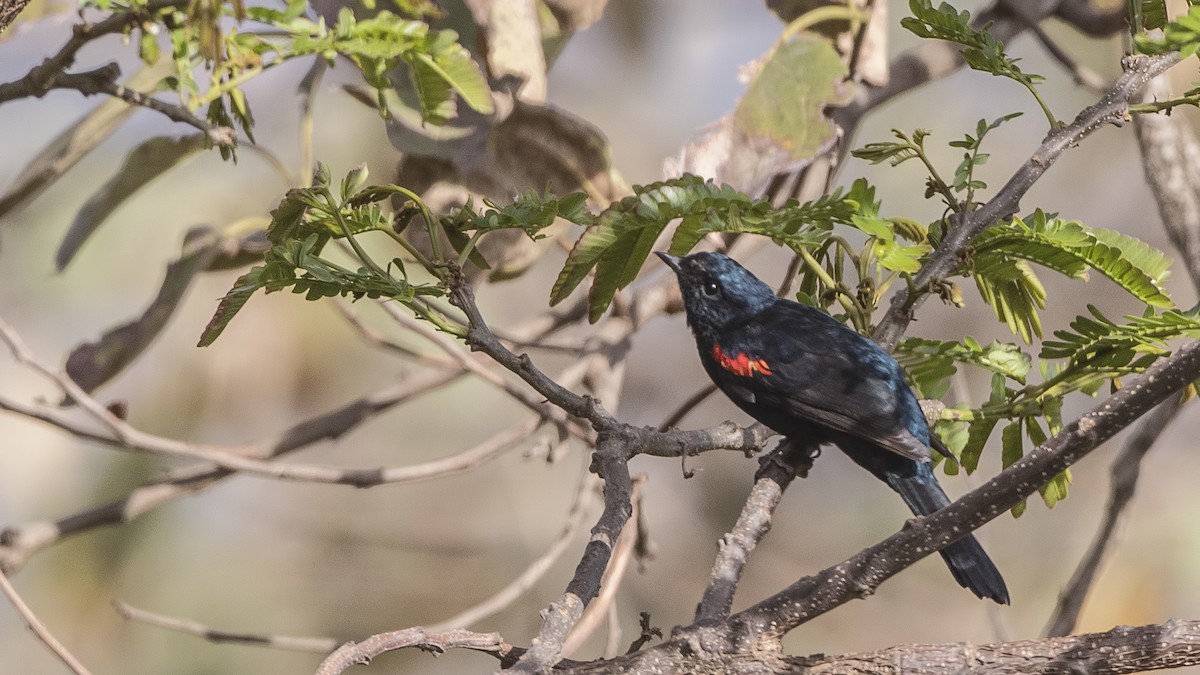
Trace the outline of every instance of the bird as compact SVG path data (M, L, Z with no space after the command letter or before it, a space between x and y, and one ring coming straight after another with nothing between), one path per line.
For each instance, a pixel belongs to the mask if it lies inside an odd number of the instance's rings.
M950 458L949 450L933 435L900 365L882 347L819 310L782 297L736 261L721 253L701 252L682 257L660 252L656 254L676 273L689 326L694 335L703 367L718 388L744 412L781 435L804 445L834 444L853 461L895 490L915 515L928 516L951 503L932 471L932 449ZM969 534L939 551L955 580L979 597L1009 605L1010 597L1002 575L974 536Z

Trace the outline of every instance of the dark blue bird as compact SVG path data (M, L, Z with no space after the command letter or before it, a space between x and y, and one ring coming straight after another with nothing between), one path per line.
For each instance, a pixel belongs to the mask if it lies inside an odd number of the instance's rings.
M928 515L951 503L938 483L931 467L931 447L948 454L940 441L933 437L917 400L897 362L878 345L816 309L776 296L771 288L733 260L719 253L698 253L682 258L662 253L657 254L677 273L689 324L695 336L703 366L716 385L741 409L772 429L803 444L832 443L899 494L915 515ZM939 551L957 582L979 596L1007 605L1010 598L1002 576L975 538L969 535Z

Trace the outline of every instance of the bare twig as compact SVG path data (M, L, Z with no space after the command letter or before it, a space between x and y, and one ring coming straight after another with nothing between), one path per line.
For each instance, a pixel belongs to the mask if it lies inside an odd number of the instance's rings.
M687 399L679 406L667 416L658 428L661 431L667 431L676 426L694 409L717 391L717 387L710 383L703 387Z
M151 0L136 11L125 12L113 14L96 23L83 23L75 26L71 37L58 52L30 70L25 76L11 83L0 84L0 103L17 98L28 96L40 96L36 92L40 89L45 93L44 87L58 74L62 73L74 63L78 51L91 41L102 36L123 31L128 27L140 21L148 14L152 14L166 8L183 6L187 4L186 0Z
M499 389L517 401L558 424L566 431L585 440L590 440L590 434L577 424L570 420L557 408L547 404L547 401L533 396L525 389L519 388L494 371L486 364L467 353L455 339L444 333L439 332L426 322L420 321L391 302L385 302L380 305L397 324L421 336L436 346L455 362L484 381Z
M798 474L804 475L812 461L814 448L796 448L786 438L774 451L760 459L760 466L752 489L733 528L719 541L719 550L702 598L697 607L694 624L703 624L721 621L728 617L736 590L749 555L770 529L773 514L784 492Z
M361 319L342 302L334 302L333 306L352 328L363 342L398 355L415 359L427 364L445 367L451 365L451 360L442 356L424 353L406 345L387 338L368 325Z
M144 432L106 412L113 419L108 421L114 431L111 435L96 432L62 414L44 407L28 406L0 397L0 409L15 413L50 424L77 437L132 451L204 461L227 471L238 472L279 480L346 485L363 488L393 483L414 482L464 472L496 457L528 437L543 421L535 415L529 421L500 433L469 450L447 458L408 467L344 468L263 460L239 454L236 448L193 444ZM72 399L89 407L100 404L80 390Z
M373 636L362 641L345 643L319 665L315 675L338 675L354 664L369 662L372 658L388 651L413 647L436 654L443 653L452 648L477 650L503 656L513 648L496 633L479 633L463 630L454 630L434 632L419 627L415 627Z
M214 643L229 643L260 646L284 650L319 653L328 653L336 649L341 642L333 638L273 635L233 632L213 628L195 621L156 613L134 607L122 601L114 601L115 610L124 618L199 637Z
M1042 46L1063 69L1070 73L1075 83L1098 93L1104 90L1108 83L1097 73L1076 60L1069 54L1034 21L1030 21L1026 26Z
M6 575L0 569L0 593L7 597L22 618L29 630L72 672L78 675L90 675L90 671L70 653L62 643L58 641L20 596L10 582Z
M171 472L134 489L126 497L67 516L56 521L41 521L0 531L0 569L11 571L20 568L31 555L70 536L104 525L125 523L183 496L199 492L234 474L231 470L208 464L200 464ZM326 439L336 439L378 413L451 382L463 375L464 370L426 370L402 382L328 412L297 423L273 439L232 449L229 453L264 459L281 456ZM89 429L80 433L92 434Z

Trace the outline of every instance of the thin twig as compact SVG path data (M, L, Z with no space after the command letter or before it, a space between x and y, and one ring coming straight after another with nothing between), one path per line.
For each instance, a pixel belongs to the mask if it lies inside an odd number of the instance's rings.
M19 569L31 555L66 538L100 526L127 523L140 516L184 496L198 493L237 473L225 468L204 463L176 470L133 489L126 497L74 513L54 521L40 521L0 531L0 569L11 571ZM372 395L366 396L333 410L299 422L272 439L229 449L230 454L266 459L282 456L320 441L338 438L375 415L413 398L441 387L464 375L465 371L450 369L424 371ZM78 431L85 438L93 438L92 430L64 428L69 434ZM37 417L43 411L31 409L20 413ZM96 440L116 444L113 438L95 435Z
M444 367L451 365L451 360L442 356L423 353L409 346L387 338L368 325L361 319L342 302L332 303L338 312L365 343L396 354L418 360L426 364Z
M1096 93L1102 92L1108 84L1106 80L1097 73L1076 60L1061 47L1035 22L1030 22L1026 27L1034 36L1042 46L1065 70L1071 74L1074 82Z
M804 474L815 456L812 448L796 448L786 439L774 451L760 459L760 467L749 495L734 526L720 541L717 555L702 598L697 607L694 622L700 624L722 621L728 617L736 590L749 555L770 529L773 514L784 492L798 474Z
M97 433L61 414L46 408L28 406L0 397L0 409L44 422L80 438L131 451L203 461L224 469L278 480L347 485L359 488L367 488L387 484L415 482L464 472L498 456L528 437L542 422L542 417L534 416L524 423L500 433L470 449L452 456L413 466L366 468L344 468L263 460L238 454L236 448L193 444L144 432L120 420L111 423L118 430L111 435ZM99 403L89 397L76 394L73 398L76 402L90 406Z
M43 95L56 76L63 73L74 63L77 53L91 41L108 34L122 32L130 26L163 9L185 6L189 0L152 0L133 11L113 14L96 23L85 22L74 26L71 36L58 52L30 70L25 76L13 82L0 84L0 104L18 98Z
M562 426L567 432L584 439L590 439L591 435L577 424L570 420L557 408L547 405L547 402L532 395L525 389L519 388L494 371L486 364L464 351L460 343L447 334L438 331L426 322L420 321L390 302L385 302L380 304L390 318L402 327L419 335L435 345L462 367L486 382L501 390L515 400Z
M177 632L193 635L214 643L229 643L260 646L284 650L327 654L337 648L342 642L333 638L321 637L291 636L232 632L211 627L193 620L164 615L138 608L118 600L113 603L118 614L127 619L156 626Z
M29 630L69 669L78 675L90 675L90 671L69 652L64 645L55 638L27 604L23 600L12 585L6 575L0 569L0 592L6 596L22 618Z

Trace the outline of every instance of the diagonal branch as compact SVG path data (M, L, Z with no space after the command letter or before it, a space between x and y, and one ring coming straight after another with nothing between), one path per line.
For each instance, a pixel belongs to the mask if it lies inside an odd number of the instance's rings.
M794 583L791 587L730 618L735 643L744 640L758 642L777 639L792 629L852 599L870 594L879 584L924 557L940 549L1000 515L1160 403L1200 376L1200 341L1190 342L1168 358L1158 361L1133 383L1116 393L985 484L931 516L910 520L900 532L835 566Z
M796 448L786 439L773 451L761 459L753 488L733 528L719 541L719 551L694 619L697 625L725 620L729 615L736 589L750 554L770 529L773 514L784 492L797 475L805 475L815 455L814 448Z
M90 671L68 651L64 645L53 635L20 596L10 582L6 575L0 570L0 593L7 597L24 621L27 628L72 672L78 675L90 675Z
M1108 89L1098 102L1081 111L1071 124L1052 131L1041 145L996 194L978 209L965 214L959 222L954 223L946 237L915 277L910 288L900 290L892 300L890 308L872 335L875 340L889 349L894 347L906 330L915 310L927 297L934 282L953 274L962 255L973 239L989 227L1017 212L1022 197L1056 160L1065 151L1107 124L1123 125L1128 113L1129 100L1148 82L1179 61L1179 53L1151 56L1130 56L1125 59L1126 72Z

